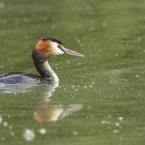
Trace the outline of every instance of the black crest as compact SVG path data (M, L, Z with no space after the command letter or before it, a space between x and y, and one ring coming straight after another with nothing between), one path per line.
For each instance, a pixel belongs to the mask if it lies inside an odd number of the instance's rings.
M46 40L50 40L54 42L58 42L56 43L61 44L63 43L59 40L52 37L42 37L39 39L46 41Z

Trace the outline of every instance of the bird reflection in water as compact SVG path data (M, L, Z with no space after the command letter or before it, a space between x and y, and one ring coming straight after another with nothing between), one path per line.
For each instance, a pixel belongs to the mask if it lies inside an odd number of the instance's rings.
M35 100L34 109L35 107L34 111L35 110L34 116L37 121L42 122L46 122L57 121L73 113L74 112L78 111L84 107L80 104L61 105L52 105L50 99L50 98L52 95L52 94L58 86L58 82L55 83L49 86L49 89L48 86L44 86L42 92L42 89L40 90L36 99Z
M28 94L34 92L34 97L32 96L30 96L34 98L34 117L37 121L42 122L48 122L61 120L63 118L75 112L80 110L83 106L80 104L74 104L64 105L63 104L64 103L59 103L63 105L57 105L52 104L50 98L53 94L52 94L59 85L59 82L55 82L51 84L42 84L36 85L32 84L28 85L0 85L0 92L4 94L15 94L15 95L19 94L19 96L26 93L27 96L30 97ZM21 103L24 104L25 102L24 103L23 99ZM31 109L31 106L30 107Z

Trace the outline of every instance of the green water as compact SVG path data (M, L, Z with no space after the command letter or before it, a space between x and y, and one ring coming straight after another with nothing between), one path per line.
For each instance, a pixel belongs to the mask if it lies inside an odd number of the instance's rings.
M61 40L66 47L79 52L86 56L81 58L64 55L51 57L49 62L61 81L53 86L46 85L32 86L2 86L0 92L0 145L7 145L32 144L37 145L41 144L60 145L122 145L143 145L145 141L145 117L144 113L145 95L145 65L144 67L145 59L145 8L145 0L115 0L73 0L69 1L65 0L60 1L44 0L39 1L33 0L30 1L26 0L1 0L0 6L0 73L13 72L26 72L38 74L34 67L31 57L32 50L37 42L39 36L51 36Z

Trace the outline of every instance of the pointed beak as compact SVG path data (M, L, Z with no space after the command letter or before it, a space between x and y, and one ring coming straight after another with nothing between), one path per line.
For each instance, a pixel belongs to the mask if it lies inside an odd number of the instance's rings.
M66 54L80 57L84 57L84 55L69 49L64 47L61 47L61 50Z

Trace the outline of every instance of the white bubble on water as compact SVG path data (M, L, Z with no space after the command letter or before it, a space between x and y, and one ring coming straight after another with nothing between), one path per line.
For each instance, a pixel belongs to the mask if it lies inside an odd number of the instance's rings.
M11 118L10 114L9 116L8 114L8 118Z
M121 121L123 121L123 117L121 117L117 118Z
M80 39L77 39L77 42L80 43Z
M78 132L77 131L73 131L73 135L78 135Z
M45 134L46 133L46 129L42 128L40 129L39 130L40 134Z
M118 133L120 131L118 130L113 130L113 133Z
M111 115L109 115L108 118L111 118Z
M9 125L7 124L9 123L5 122L4 121L3 126L7 127Z
M117 126L121 126L120 125L118 122L114 124Z
M72 85L72 88L76 87Z
M24 139L27 141L32 141L34 139L35 135L33 131L29 129L25 129L24 133L23 134Z
M13 132L11 132L10 135L13 136L16 134Z

